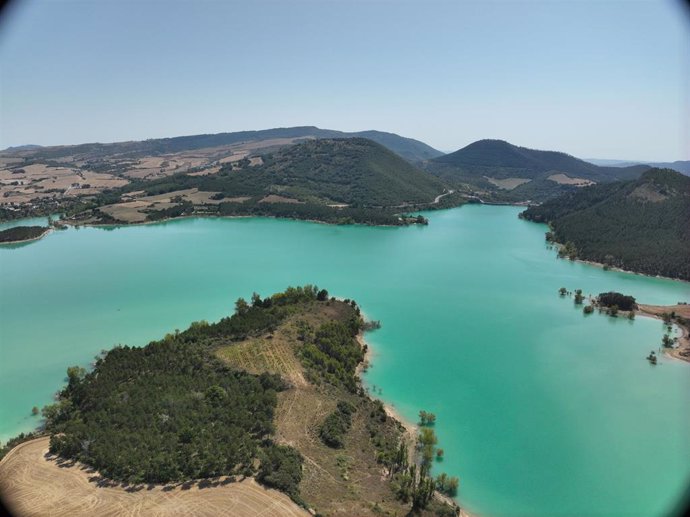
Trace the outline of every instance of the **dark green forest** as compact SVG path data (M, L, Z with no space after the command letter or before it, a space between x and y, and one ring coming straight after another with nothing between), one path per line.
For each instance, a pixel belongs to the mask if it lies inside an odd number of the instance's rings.
M573 243L576 257L599 262L611 267L617 267L642 273L690 280L690 178L670 169L653 169L643 174L638 180L596 185L578 190L526 210L520 216L532 221L547 223L551 226L553 240L562 243Z
M17 226L0 231L0 243L7 243L34 239L40 237L50 229L48 227L36 226Z

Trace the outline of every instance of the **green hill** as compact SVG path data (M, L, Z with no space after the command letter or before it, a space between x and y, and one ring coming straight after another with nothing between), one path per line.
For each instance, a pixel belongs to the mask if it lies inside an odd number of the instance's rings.
M592 182L597 183L635 179L650 167L642 165L627 167L601 167L561 152L536 150L516 146L501 140L480 140L450 154L435 158L427 163L428 171L452 183L468 183L477 187L498 193L500 198L507 200L543 200Z
M443 203L436 202L437 198L447 190L444 183L414 166L383 146L365 138L339 139L312 140L282 148L272 153L263 155L261 165L250 165L249 161L225 164L216 174L200 175L181 173L151 181L135 181L118 190L99 197L93 205L84 208L123 205L123 197L136 195L138 204L154 196L171 195L164 208L147 210L147 219L152 220L196 213L208 215L264 215L340 223L353 222L372 224L403 224L409 221L399 214L422 208L431 208L459 204L460 200L452 195L443 198ZM186 199L184 193L192 189L212 193L212 202ZM108 210L100 210L100 218L104 217Z
M351 133L327 129L322 129L312 126L300 126L302 127L276 128L263 130L184 136L112 143L88 143L68 146L40 147L32 150L31 157L36 159L55 160L70 156L77 156L85 160L101 159L115 155L121 158L134 158L223 146L245 142L257 142L276 139L315 138L340 138L363 137L379 143L411 162L426 160L442 155L442 153L420 141L381 131L366 131ZM18 149L9 149L5 151L15 151Z
M554 240L560 243L573 243L577 257L646 274L659 275L690 280L690 178L670 169L651 169L636 180L591 186L562 196L526 210L521 216L532 221L550 223Z

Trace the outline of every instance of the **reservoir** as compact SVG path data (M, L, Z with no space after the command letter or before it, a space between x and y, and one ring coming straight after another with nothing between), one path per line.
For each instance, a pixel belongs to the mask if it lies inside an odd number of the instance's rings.
M659 365L651 366L644 357L660 346L664 328L660 321L638 316L634 321L597 314L585 316L569 297L559 297L558 288L581 289L585 295L614 290L634 296L640 303L669 304L690 300L690 284L614 271L560 259L544 240L545 226L519 220L517 207L468 205L450 210L425 213L430 226L390 227L339 226L271 219L185 219L152 225L59 230L34 243L0 247L0 439L4 440L41 422L30 410L51 402L70 365L88 365L100 351L118 344L141 345L198 320L214 321L231 313L239 296L249 299L254 291L266 296L292 285L316 284L338 297L356 299L369 319L381 320L382 328L365 336L373 350L372 366L363 379L374 395L395 406L404 418L414 422L420 408L437 414L436 432L446 457L436 468L460 477L459 503L481 516L524 515L659 515L669 511L690 479L690 364L660 356Z

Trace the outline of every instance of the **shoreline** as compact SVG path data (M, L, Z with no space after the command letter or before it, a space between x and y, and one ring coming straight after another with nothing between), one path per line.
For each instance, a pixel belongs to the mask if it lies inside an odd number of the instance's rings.
M623 272L622 273L632 274L649 278L653 278L666 280L670 280L690 284L690 280L687 280L679 278L669 277L661 275L654 275L621 268L612 266L607 266L606 264L600 263L592 260L576 258L574 261L592 266L603 269L606 267L608 267L608 271ZM563 260L567 260L564 257Z
M557 253L557 258L561 260L567 260L571 262L576 262L588 265L609 271L619 272L623 273L632 274L649 278L668 280L685 283L690 285L690 280L687 280L680 278L669 277L661 275L654 275L621 268L613 266L609 266L605 264L591 260L577 257L574 259L570 259L567 257L559 257ZM546 241L547 243L551 243L559 250L564 247L564 244L556 241ZM544 223L535 223L538 224L546 224Z
M361 226L372 227L393 228L413 226L417 223L395 225L389 224L377 224L355 223L341 224L313 219L306 219L283 217L268 215L225 215L203 214L190 214L180 216L163 218L155 221L149 221L109 223L79 223L74 221L62 220L59 223L64 226L79 227L110 228L118 228L142 226L158 224L188 219L247 219L254 218L306 222L326 225L329 226Z
M410 446L409 454L412 460L414 453L414 444L416 443L419 430L419 425L413 423L409 420L403 417L393 404L375 396L367 390L367 395L373 400L379 400L383 405L385 411L388 416L400 423L405 430L404 435ZM366 347L365 355L362 361L357 367L355 373L359 381L363 384L363 379L362 374L371 365L374 354L371 345L364 339L365 331L360 331L355 338L362 348ZM436 490L434 493L435 498L451 506L456 506L459 510L458 517L476 517L476 515L471 514L462 507L457 499L443 494Z
M388 416L398 421L404 427L406 437L414 443L416 440L417 434L419 430L419 426L404 418L392 403L387 402L377 397L372 393L367 391L369 396L373 399L380 400ZM362 384L364 379L362 375L372 363L373 353L371 345L364 340L364 331L360 331L355 337L362 348L367 347L363 361L357 367L355 374Z

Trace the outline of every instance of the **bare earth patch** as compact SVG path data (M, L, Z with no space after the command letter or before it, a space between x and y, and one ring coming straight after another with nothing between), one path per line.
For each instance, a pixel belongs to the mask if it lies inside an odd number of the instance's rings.
M298 204L303 203L296 199L273 194L269 194L260 200L259 203L283 203Z
M511 190L523 184L531 181L530 179L524 178L510 177L512 178L498 179L494 178L485 176L485 177L489 182L498 187L505 190Z
M344 303L320 304L305 313L296 314L278 327L273 333L223 347L218 350L218 355L232 366L258 374L264 371L276 373L289 380L292 388L279 393L275 419L277 441L294 447L304 456L303 479L299 486L300 494L316 512L326 515L337 515L361 517L379 515L373 506L376 502L383 515L406 515L410 509L396 500L381 466L376 460L376 454L367 426L368 410L361 408L353 414L352 428L347 432L344 449L334 449L325 445L319 437L319 426L335 408L338 400L356 400L352 394L325 384L315 385L307 381L305 371L297 355L300 344L297 321L305 321L314 328L331 319L345 317ZM391 419L389 425L395 425Z
M549 175L547 179L556 183L566 185L570 185L578 187L583 187L595 184L593 181L581 178L572 178L562 173Z
M668 198L668 195L662 193L649 184L643 184L634 189L630 194L630 196L644 201L655 202L659 202L663 201Z
M273 517L306 517L310 514L295 504L283 493L260 486L251 478L236 483L224 478L169 486L153 485L125 488L118 486L99 486L97 473L77 463L58 461L48 454L48 438L40 438L17 446L0 463L0 492L5 502L17 517L40 516L66 517L93 516L207 516L230 515L240 517L260 516Z

